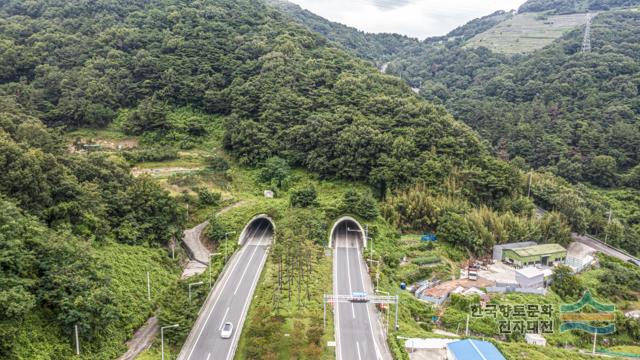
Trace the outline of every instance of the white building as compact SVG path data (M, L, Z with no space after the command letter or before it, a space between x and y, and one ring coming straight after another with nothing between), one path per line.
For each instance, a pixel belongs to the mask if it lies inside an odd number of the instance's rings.
M546 339L542 336L538 334L533 334L527 333L529 334L525 334L525 339L528 344L531 344L541 346L546 346Z
M594 254L596 250L586 245L576 242L572 242L569 246L567 250L566 265L570 266L576 273L582 271L586 267L593 263L595 260Z
M516 269L516 281L520 287L525 288L544 288L544 272L540 269L533 267L524 267L526 268Z

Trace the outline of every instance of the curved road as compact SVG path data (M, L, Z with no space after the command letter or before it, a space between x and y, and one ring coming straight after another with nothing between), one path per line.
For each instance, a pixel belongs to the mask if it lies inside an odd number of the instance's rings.
M273 229L269 221L264 219L255 220L249 229L242 249L234 254L206 301L201 310L198 318L178 357L179 360L229 360L233 359L239 338L242 331L242 326L257 284L268 254L268 250L273 238ZM219 334L224 322L230 322L234 325L232 338L222 339Z
M355 360L392 359L389 351L373 304L365 303L339 303L334 305L336 341L336 356L338 360ZM359 232L347 231L350 221L344 221L335 228L334 235L334 294L341 295L350 295L354 292L366 292L372 295L373 289L361 253L361 236ZM354 224L349 228L356 228Z

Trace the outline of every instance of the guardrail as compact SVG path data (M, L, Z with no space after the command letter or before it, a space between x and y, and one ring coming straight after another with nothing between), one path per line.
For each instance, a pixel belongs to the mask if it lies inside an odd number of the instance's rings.
M606 243L592 235L588 234L583 234L585 235L579 235L585 237L600 244L601 245L606 247L614 251L616 251L632 259L636 262L636 265L640 266L640 258L638 258L630 254L626 251L622 249L618 248L617 248ZM536 211L542 214L548 213L546 212L548 211L538 206L536 206Z

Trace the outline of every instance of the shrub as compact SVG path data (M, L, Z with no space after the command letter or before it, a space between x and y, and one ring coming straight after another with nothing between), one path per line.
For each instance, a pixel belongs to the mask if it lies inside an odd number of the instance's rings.
M317 206L317 193L314 185L308 184L292 192L290 199L290 205L293 207L299 207L303 208Z

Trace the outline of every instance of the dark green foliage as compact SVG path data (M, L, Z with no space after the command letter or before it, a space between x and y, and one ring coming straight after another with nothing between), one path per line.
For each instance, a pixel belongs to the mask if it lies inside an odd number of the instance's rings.
M0 59L0 94L16 96L18 103L31 112L40 114L49 123L59 123L69 126L102 126L121 108L131 108L122 125L130 134L142 134L142 142L155 145L169 143L184 148L192 147L208 133L211 120L198 115L198 111L226 115L224 145L243 165L257 165L274 156L282 157L292 166L303 166L323 176L367 181L382 194L388 189L424 180L442 180L451 166L476 166L482 169L487 163L479 158L488 152L469 129L455 122L442 108L433 106L417 98L403 82L380 74L377 70L292 22L264 4L252 1L217 0L204 3L144 2L108 0L102 7L44 1L35 10L13 3L0 7L0 12L14 31L3 32L2 40L14 47L13 55ZM379 35L380 41L389 43L382 52L392 54L405 43L420 44L415 40L400 36ZM173 111L193 108L178 119L173 117ZM498 196L503 192L490 191L477 197ZM87 23L86 17L99 20Z
M302 207L300 208L312 207L317 205L317 193L315 188L312 184L308 184L300 187L300 188L293 190L290 196L290 205L293 207Z
M277 188L281 188L286 185L286 181L290 175L290 168L286 160L278 157L271 157L265 161L260 171L259 176L260 181L271 184Z
M210 217L209 221L209 225L207 227L206 232L207 238L211 241L215 243L219 243L225 239L225 234L227 230L217 216L213 215L215 216Z
M217 155L212 155L214 156L211 156L206 159L207 163L207 168L213 171L218 172L224 172L228 170L230 166L229 165L228 161L222 157Z
M353 190L349 190L344 193L340 207L340 211L343 213L354 214L366 220L374 220L379 214L377 207L377 203L370 191L360 192Z
M201 205L208 206L217 205L221 198L221 194L217 192L210 192L207 188L203 187L199 187L195 189L198 196L198 201Z
M640 271L637 266L627 263L615 258L603 255L599 256L601 268L605 270L598 278L598 282L597 291L599 295L609 298L632 301L637 300L637 295L640 290Z
M168 108L166 103L153 97L143 99L135 110L130 113L124 126L125 132L134 135L140 135L146 132L160 131L164 131L169 128L169 124L167 117Z
M569 301L575 300L582 295L584 289L578 277L574 274L572 269L567 266L561 265L554 268L551 278L552 283L551 285L551 289L562 298Z
M0 358L12 358L15 344L12 340L17 334L20 324L29 313L39 308L49 309L55 315L52 320L69 336L74 325L79 325L83 339L92 339L117 319L108 280L98 275L98 268L90 245L80 241L71 234L51 231L31 217L24 215L13 203L0 199L0 242L0 268L2 268L2 281L0 281L0 306L2 310L0 332L4 335L0 341Z

